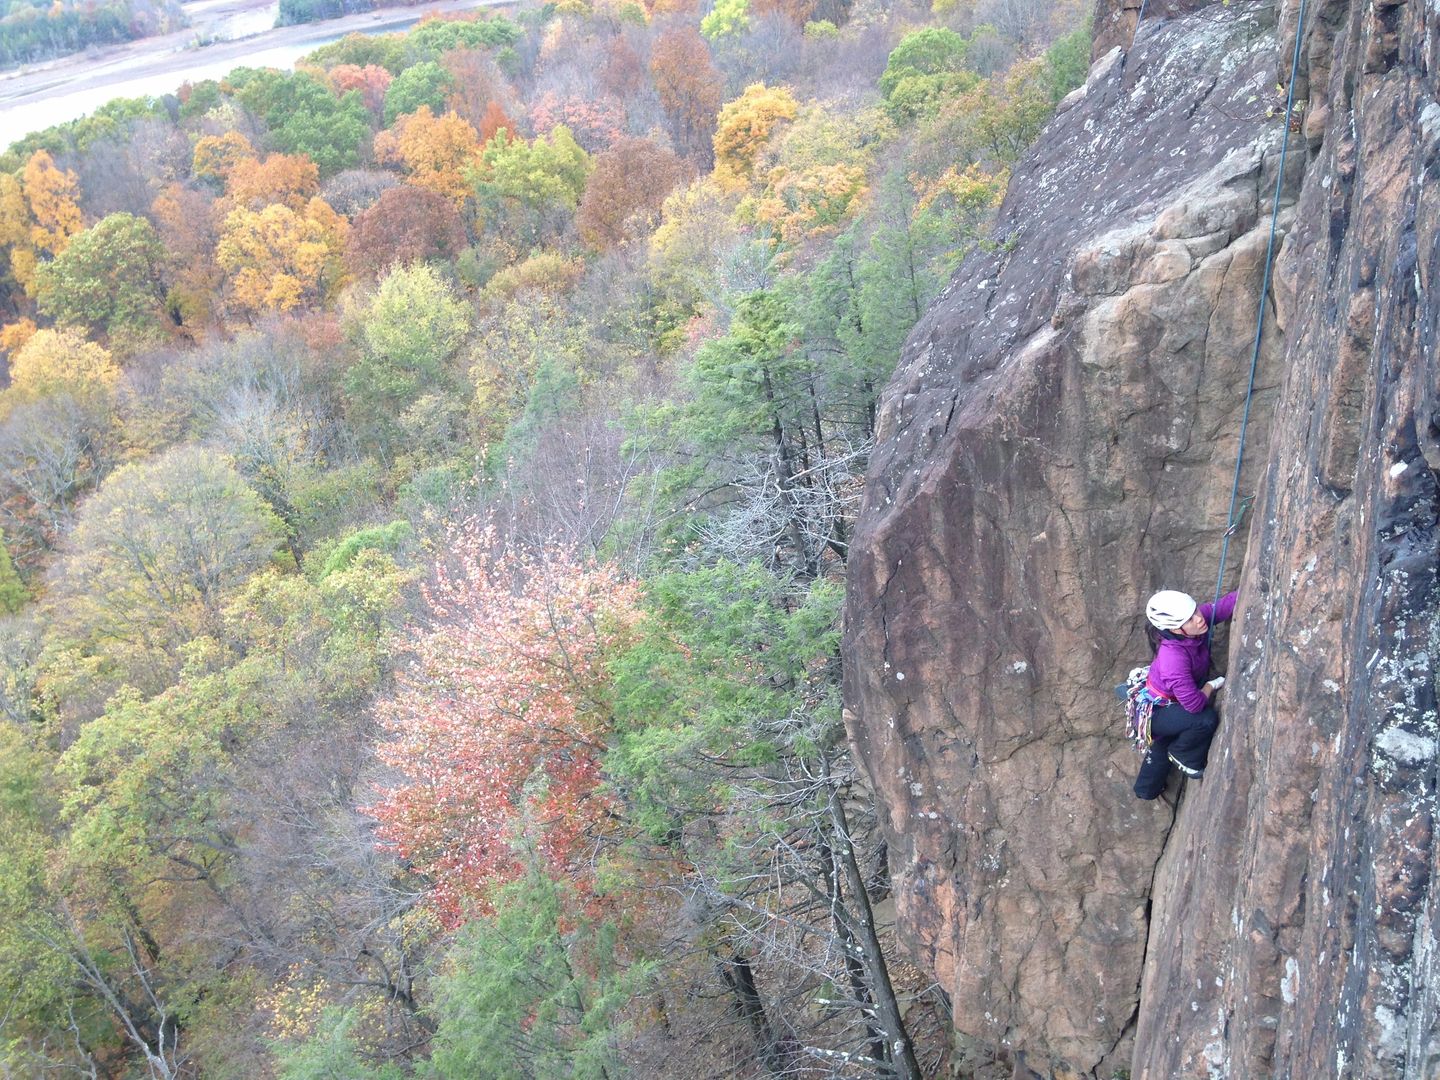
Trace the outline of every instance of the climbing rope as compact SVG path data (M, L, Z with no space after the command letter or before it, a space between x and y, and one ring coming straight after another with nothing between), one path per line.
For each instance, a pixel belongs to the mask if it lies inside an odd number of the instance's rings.
M1295 43L1288 88L1281 151L1273 199L1271 221L1258 308L1257 320L1227 520L1227 526L1223 539L1214 602L1217 608L1222 595L1225 568L1231 538L1237 531L1246 508L1252 500L1247 497L1237 513L1237 503L1256 376L1271 280L1287 154L1293 116L1295 87L1301 55L1307 0L1300 0L1295 33ZM1207 634L1207 646L1213 631L1213 618Z

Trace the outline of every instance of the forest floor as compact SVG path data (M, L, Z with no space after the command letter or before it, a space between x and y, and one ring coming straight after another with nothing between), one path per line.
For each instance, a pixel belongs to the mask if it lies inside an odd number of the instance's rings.
M482 7L505 6L510 0L446 0L375 10L331 20L272 29L277 0L202 0L185 6L192 25L183 30L74 54L0 74L0 145L38 129L77 118L113 98L173 92L182 82L212 78L240 65L289 67L300 55L351 32L376 33L404 29L427 15L451 13Z

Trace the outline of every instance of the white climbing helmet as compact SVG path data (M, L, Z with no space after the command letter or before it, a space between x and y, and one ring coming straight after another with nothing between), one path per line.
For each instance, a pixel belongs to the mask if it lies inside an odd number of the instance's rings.
M1146 606L1146 613L1150 623L1160 630L1177 630L1192 617L1197 607L1195 599L1187 593L1171 590L1163 590L1152 594Z

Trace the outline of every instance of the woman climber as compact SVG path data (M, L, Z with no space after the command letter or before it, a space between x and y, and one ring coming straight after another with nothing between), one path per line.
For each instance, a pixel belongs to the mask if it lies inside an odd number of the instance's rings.
M1200 683L1209 676L1211 659L1209 624L1230 621L1235 608L1237 593L1231 592L1215 603L1197 604L1193 597L1183 592L1164 590L1151 595L1146 608L1147 618L1156 631L1151 635L1156 651L1146 679L1146 689L1154 705L1150 720L1151 741L1133 789L1138 798L1148 800L1158 797L1165 788L1172 762L1187 777L1198 780L1203 776L1208 751L1219 722L1212 696L1225 684L1222 676Z

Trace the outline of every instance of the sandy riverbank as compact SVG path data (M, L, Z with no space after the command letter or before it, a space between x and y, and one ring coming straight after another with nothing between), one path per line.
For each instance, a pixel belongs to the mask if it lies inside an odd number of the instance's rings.
M218 77L234 67L244 65L288 67L308 51L350 32L374 33L402 29L425 16L506 5L507 0L445 0L397 8L387 8L318 23L278 28L197 48L197 34L210 33L213 26L244 25L248 17L275 7L274 0L222 0L187 7L194 25L188 29L60 59L0 76L0 145L6 145L32 131L80 117L112 98L168 94L185 82Z

